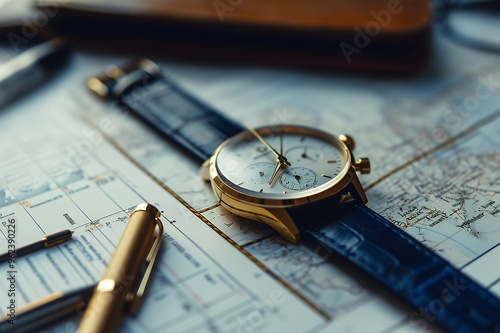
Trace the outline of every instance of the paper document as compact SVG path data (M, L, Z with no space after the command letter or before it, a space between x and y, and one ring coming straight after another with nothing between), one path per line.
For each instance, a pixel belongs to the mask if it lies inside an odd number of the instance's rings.
M135 204L149 202L161 209L165 232L159 266L138 317L127 318L123 332L342 332L416 332L436 330L431 324L411 321L413 310L335 256L320 250L312 243L288 244L267 226L235 216L218 205L209 184L199 179L199 166L177 147L156 135L130 114L94 98L84 89L84 79L103 70L108 63L122 64L124 60L77 53L70 70L28 101L20 101L1 114L2 133L0 137L0 252L7 251L10 219L15 225L15 243L19 247L65 227L76 232L71 240L55 248L17 258L13 268L0 263L0 312L7 312L9 284L5 275L14 272L16 308L58 290L71 290L96 283L103 273ZM236 120L254 126L286 123L313 126L335 134L350 133L356 140L355 156L371 158L372 174L359 176L367 191L370 207L405 230L500 297L500 266L496 265L500 250L500 179L497 171L500 159L500 62L493 56L460 47L438 37L434 67L416 77L400 79L367 78L254 68L228 68L163 62L162 68L195 94ZM47 330L65 333L76 330L80 317L76 316ZM476 65L469 65L473 55Z

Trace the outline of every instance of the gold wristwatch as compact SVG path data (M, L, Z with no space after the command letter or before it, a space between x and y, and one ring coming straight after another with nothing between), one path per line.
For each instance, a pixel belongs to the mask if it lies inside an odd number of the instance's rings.
M341 135L337 138L325 132L304 126L279 125L244 131L230 138L220 145L211 158L204 163L201 170L202 178L211 181L212 187L219 203L225 208L237 215L267 224L276 230L288 241L296 243L300 240L299 230L293 219L292 208L326 200L332 205L336 205L348 199L356 198L364 204L368 201L355 171L370 173L370 164L368 159L364 158L354 161L352 154L354 147L354 140L346 135Z
M118 104L134 113L167 138L192 153L200 161L203 179L210 180L218 202L225 208L238 215L268 224L289 241L296 242L302 237L307 237L352 262L421 312L427 310L432 312L432 320L451 332L500 332L500 300L406 233L366 206L367 198L355 172L368 173L371 167L367 158L355 160L352 155L354 141L347 135L335 136L316 129L298 125L265 126L255 129L245 128L204 103L161 73L157 65L146 58L123 68L115 68L89 80L89 87L102 97L115 99ZM434 303L439 305L439 311L428 310Z

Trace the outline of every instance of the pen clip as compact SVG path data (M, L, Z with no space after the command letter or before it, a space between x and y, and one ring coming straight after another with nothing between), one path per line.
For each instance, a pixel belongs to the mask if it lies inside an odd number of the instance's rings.
M71 238L74 231L71 231L66 229L66 230L61 231L48 235L45 236L41 239L44 244L44 247L47 248L58 245L62 243Z
M129 292L126 297L126 300L128 304L128 312L131 314L136 314L140 306L153 270L154 265L160 248L161 242L163 235L163 224L157 216L156 221L158 228L158 233L153 244L152 243L151 249L146 258L146 268L137 288L135 292L133 291Z

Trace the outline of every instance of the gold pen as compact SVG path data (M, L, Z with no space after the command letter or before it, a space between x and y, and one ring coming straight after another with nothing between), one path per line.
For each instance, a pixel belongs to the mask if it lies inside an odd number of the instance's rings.
M159 210L151 204L143 203L137 206L130 216L129 221L112 258L101 280L98 284L88 305L78 329L78 333L116 332L119 328L125 312L132 313L137 311L151 273L162 240L163 226L159 218L160 214ZM138 287L136 287L144 261L147 266ZM152 246L150 246L155 234L155 227L158 226L158 233ZM146 253L150 247L149 254Z

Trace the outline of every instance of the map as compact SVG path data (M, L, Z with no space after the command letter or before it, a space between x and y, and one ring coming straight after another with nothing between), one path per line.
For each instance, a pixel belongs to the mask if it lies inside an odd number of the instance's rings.
M226 241L220 243L220 236L176 199L141 171L85 122L70 115L37 114L35 109L25 111L39 128L52 129L54 124L60 129L49 132L27 132L32 125L11 126L16 130L4 132L11 142L5 139L0 142L5 158L0 166L0 180L4 201L0 209L0 247L7 248L7 221L15 219L15 242L19 247L53 232L68 228L74 232L73 238L57 247L16 258L13 263L0 263L1 274L16 274L15 289L4 283L0 284L0 294L13 295L9 290L14 290L16 306L20 307L57 291L68 291L96 284L104 271L124 230L130 214L138 202L150 202L161 210L165 231L161 257L150 292L153 296L144 301L141 318L130 318L124 328L125 332L146 332L168 330L198 332L206 330L223 332L243 329L250 324L264 330L274 330L289 320L281 312L304 312L309 314L306 320L294 323L304 330L321 322L321 317L300 300L287 295L287 290ZM57 332L75 331L82 316L75 316L53 330ZM218 245L208 254L202 246L204 243ZM253 318L262 319L272 316L273 320L254 323ZM247 285L260 284L259 290L250 290ZM165 309L167 314L158 315L158 309ZM6 119L4 125L17 120L15 115L12 120Z
M319 77L287 72L256 71L216 72L221 75L207 87L203 75L192 76L191 68L180 68L176 74L185 86L238 121L254 126L282 123L303 124L335 133L356 134L356 156L370 156L373 173L359 177L367 190L369 206L428 246L460 269L485 256L485 260L492 260L500 242L497 195L499 178L494 171L500 159L499 147L500 62L491 60L474 68L452 73L453 80L436 80L432 77L417 79L406 89L396 85L365 80L366 87L361 88L357 80ZM292 245L284 242L268 227L233 215L217 205L209 185L199 179L198 166L190 161L176 160L168 151L178 151L177 147L156 137L145 129L141 134L135 126L134 137L118 132L112 138L128 154L206 218L218 232L228 237L270 270L294 293L332 323L347 314L359 312L375 303L376 296L366 292L370 282L352 280L331 256L326 260L315 252L313 245ZM485 279L484 284L496 291L500 271L496 270L493 278ZM390 320L395 328L405 315L399 314ZM410 88L414 86L424 86L417 96ZM362 120L353 110L363 110ZM477 274L471 264L468 274ZM205 78L215 70L209 67Z
M313 243L288 244L266 225L238 217L219 206L209 184L199 177L199 164L169 140L165 140L116 104L99 101L82 87L89 73L101 73L106 64L119 64L122 59L78 53L70 75L54 82L53 93L37 95L32 101L13 106L1 115L6 130L0 140L0 248L7 245L5 220L15 215L20 231L16 239L20 245L66 227L75 232L71 242L18 260L20 306L63 288L67 290L95 284L105 269L135 204L146 201L160 207L165 230L161 264L139 317L127 319L124 332L275 332L284 330L306 332L439 332L433 327L413 327L408 318L413 310L380 288L334 253L327 253ZM334 75L296 70L200 65L162 61L162 69L192 93L243 124L261 126L283 123L312 126L334 134L352 134L356 141L355 157L370 157L373 173L361 176L371 208L407 232L500 297L500 269L497 263L500 252L500 176L497 169L500 162L500 63L496 57L457 46L438 36L433 65L418 75L398 79L342 74ZM79 317L48 329L48 333L75 331ZM6 293L4 284L0 284L0 293Z
M406 170L402 170L369 191L372 196L371 207L397 225L403 228L457 266L461 267L498 244L500 225L498 217L500 210L498 195L500 191L500 176L494 172L500 161L498 149L500 145L500 118L484 126L480 132L475 132L460 141L414 163ZM391 194L382 198L381 192Z

